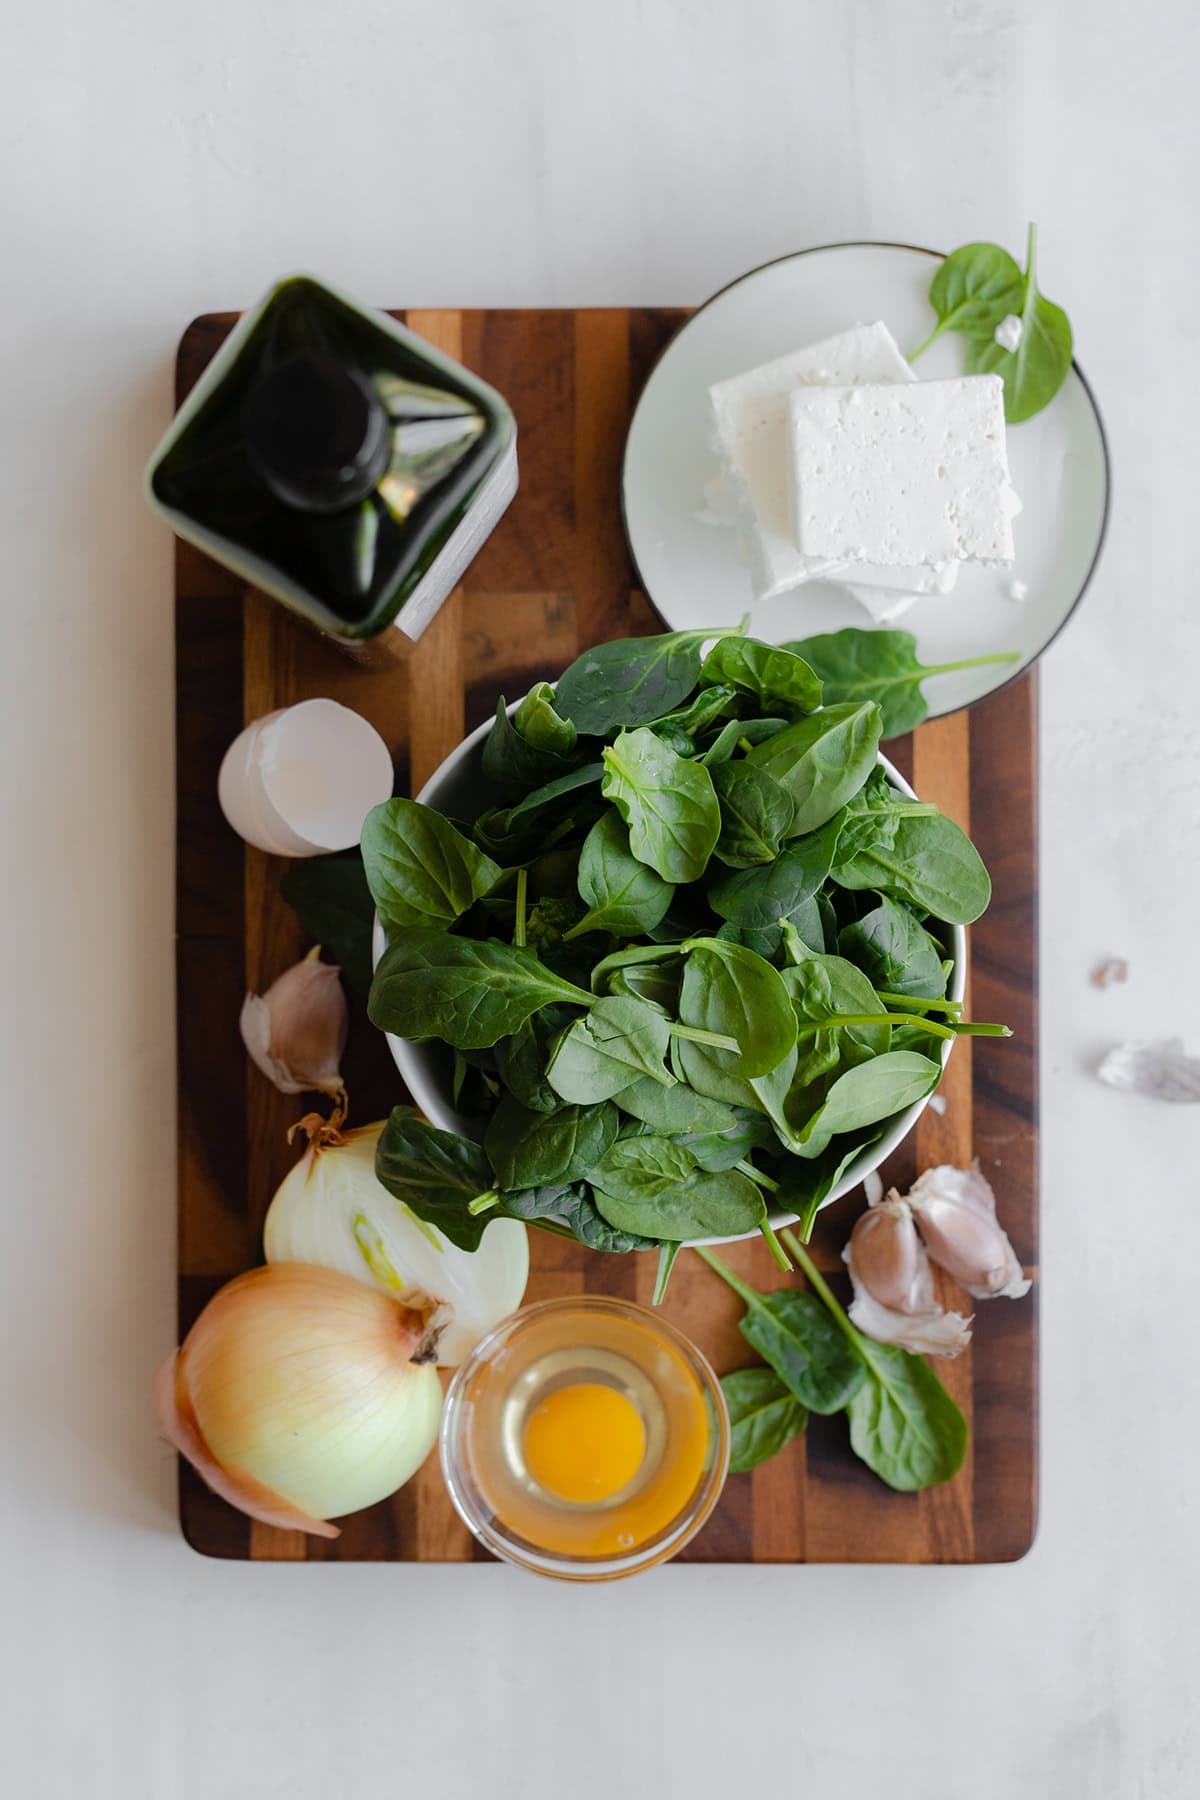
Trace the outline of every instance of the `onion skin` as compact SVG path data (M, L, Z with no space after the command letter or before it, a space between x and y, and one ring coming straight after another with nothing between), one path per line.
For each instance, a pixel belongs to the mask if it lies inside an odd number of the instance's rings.
M337 1536L327 1518L354 1511L387 1497L414 1474L436 1441L442 1391L428 1354L426 1318L343 1274L311 1265L280 1263L252 1269L223 1288L201 1313L177 1355L167 1359L156 1380L155 1403L164 1432L213 1490L249 1516L280 1528Z

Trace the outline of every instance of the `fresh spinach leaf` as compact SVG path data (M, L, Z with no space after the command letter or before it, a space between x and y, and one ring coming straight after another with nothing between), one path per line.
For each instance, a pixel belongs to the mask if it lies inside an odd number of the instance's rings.
M609 1222L618 1228L677 1242L708 1236L729 1236L753 1231L765 1218L765 1207L760 1190L747 1176L735 1170L716 1173L701 1171L689 1154L663 1137L652 1136L619 1138L591 1172L598 1210Z
M375 1172L382 1185L422 1220L436 1226L458 1248L469 1251L477 1249L488 1221L486 1216L471 1216L468 1202L491 1185L492 1172L481 1147L469 1139L437 1129L422 1120L410 1106L396 1106L391 1113L377 1144Z
M560 718L545 701L536 701L532 710L525 710L525 727L521 726L522 712L535 697L531 693L510 720L503 695L498 701L495 722L484 744L482 755L483 773L492 786L509 801L518 800L528 792L567 773L576 736L574 725ZM531 722L540 742L531 737L527 728ZM547 728L546 719L556 720L558 729Z
M372 973L372 938L375 907L358 850L351 855L320 857L295 862L281 880L282 896L296 912L307 935L329 951L351 989L365 997L370 988Z
M878 991L906 996L939 997L945 993L946 977L940 945L901 903L882 894L876 907L840 930L837 945L842 956L855 963Z
M821 1103L802 1125L795 1127L791 1147L794 1154L806 1158L820 1156L835 1135L859 1131L893 1116L929 1093L941 1078L941 1064L912 1051L889 1051L844 1072L832 1084Z
M789 1159L772 1203L779 1212L796 1214L797 1231L802 1242L807 1243L817 1214L822 1204L855 1160L878 1139L879 1132L858 1138L847 1146L844 1138L835 1141L818 1157L809 1161L793 1158Z
M1018 652L999 653L933 665L922 665L918 659L915 636L910 632L892 629L867 630L851 627L801 640L789 646L807 659L819 674L828 703L877 702L882 715L882 738L889 739L909 733L928 716L928 707L920 684L931 677L959 670L1018 661Z
M603 795L614 803L629 829L630 847L635 857L656 871L668 883L692 882L704 872L721 830L721 812L708 769L676 755L651 730L644 728L621 732L613 745L603 751L605 770L602 782Z
M687 705L652 722L656 730L669 726L693 739L734 705L737 698L737 689L731 685L704 686Z
M797 654L754 639L732 636L719 639L707 655L700 671L700 680L727 684L750 698L764 711L781 712L794 719L814 712L822 703L822 683L812 668Z
M695 631L640 638L617 640L586 650L569 666L556 685L555 709L573 722L579 732L601 737L616 729L646 725L679 707L690 695L699 678L702 643L715 634L711 631Z
M776 1136L768 1120L762 1115L740 1106L733 1117L732 1123L719 1130L688 1130L676 1134L673 1141L693 1157L701 1169L716 1172L739 1167L758 1151L771 1151L777 1148Z
M680 996L680 1018L685 1025L736 1039L739 1049L732 1052L685 1040L680 1047L687 1067L693 1054L725 1060L717 1064L746 1079L768 1074L782 1062L796 1043L797 1023L787 989L778 971L761 957L741 946L714 938L689 939Z
M1043 409L1059 391L1071 367L1073 349L1072 330L1065 311L1039 293L1036 280L1036 227L1029 225L1027 265L1015 303L1005 309L1021 319L1021 335L1013 351L996 341L994 332L972 334L966 348L966 369L969 374L998 374L1003 379L1005 416L1009 424L1021 423Z
M551 1042L577 1015L565 1008L549 1007L538 1011L509 1036L499 1039L494 1047L498 1072L507 1090L524 1106L531 1110L548 1113L555 1111L561 1104L561 1097L547 1081L545 1073Z
M620 1253L653 1248L656 1240L618 1229L607 1222L598 1211L590 1187L582 1181L568 1184L554 1184L504 1195L497 1210L507 1216L575 1240L589 1249L611 1253Z
M896 894L922 911L950 923L971 923L985 911L991 896L991 881L978 852L961 828L944 815L900 817L891 848L879 845L860 851L844 863L836 863L831 872L834 883L852 890L871 889Z
M957 1473L965 1457L968 1435L965 1417L924 1360L897 1347L860 1336L860 1344L869 1375L847 1406L852 1450L883 1480L897 1491L910 1492L947 1481Z
M587 1179L616 1137L620 1124L619 1112L610 1104L591 1106L567 1105L552 1114L531 1111L507 1094L501 1101L486 1130L483 1146L492 1168L497 1186L502 1190L521 1190Z
M888 1012L868 980L854 964L837 956L809 956L781 971L799 1023L797 1078L809 1082L826 1074L862 1063L889 1051L892 1035ZM839 1015L872 1021L846 1026L837 1025Z
M973 336L992 336L996 327L1007 315L1020 309L1023 283L1020 268L1010 254L993 243L977 242L962 246L944 259L933 278L929 298L939 320L934 332L907 358L911 363L945 331L957 331Z
M721 827L714 854L724 863L738 869L771 863L779 855L783 841L790 833L794 812L792 799L770 774L745 760L724 762L711 769L711 779L720 805Z
M709 885L708 896L713 911L728 922L742 927L762 929L778 925L783 918L795 918L828 879L837 851L842 821L836 816L819 829L790 841L770 864L721 875Z
M570 939L591 931L603 931L619 937L629 937L652 930L665 917L675 893L675 886L632 853L628 831L616 811L608 808L586 837L578 863L578 889L589 910L567 934Z
M701 759L710 769L730 760L739 747L752 747L777 735L787 728L788 720L780 718L734 719L724 725L711 744L707 746Z
M389 927L450 926L499 881L504 871L432 808L407 799L393 798L369 811L362 830L362 857L367 883L381 918Z
M566 1102L591 1105L614 1097L636 1078L646 1078L666 1086L674 1085L674 1078L668 1073L665 1060L670 1041L670 1025L659 1010L639 999L614 996L597 1000L588 1013L567 1028L553 1049L546 1072L547 1081Z
M418 1041L440 1037L456 1049L484 1048L515 1032L538 1009L557 1002L589 1007L593 996L554 975L532 953L493 939L477 941L430 929L415 928L401 933L383 956L374 974L368 1008L369 1017L381 1029Z
M730 1416L731 1436L730 1473L748 1472L775 1454L805 1429L807 1413L772 1369L765 1367L749 1367L723 1376L721 1382Z
M795 807L791 833L796 836L813 832L828 822L861 787L876 763L882 723L879 708L872 702L826 706L749 751L748 761L772 776L789 794Z
M810 1411L825 1416L844 1409L865 1379L867 1368L852 1339L848 1339L816 1295L787 1287L763 1296L710 1251L700 1246L697 1253L742 1299L747 1309L739 1325L743 1336L775 1372L795 1399Z
M519 733L534 748L554 754L561 758L569 756L576 746L577 732L572 722L559 714L554 705L554 689L550 683L542 682L531 688L514 713L513 722Z
M683 1082L666 1089L658 1081L643 1077L631 1083L613 1096L617 1105L633 1118L653 1128L656 1133L666 1136L688 1133L720 1133L737 1125L738 1117L731 1107L702 1096Z

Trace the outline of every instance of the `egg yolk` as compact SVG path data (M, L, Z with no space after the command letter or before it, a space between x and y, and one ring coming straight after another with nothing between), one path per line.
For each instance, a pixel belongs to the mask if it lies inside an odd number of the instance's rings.
M526 1422L523 1445L524 1459L529 1473L544 1490L565 1501L580 1503L604 1501L620 1491L636 1475L645 1454L646 1436L642 1417L632 1402L615 1389L600 1383L578 1383L558 1389L538 1404Z

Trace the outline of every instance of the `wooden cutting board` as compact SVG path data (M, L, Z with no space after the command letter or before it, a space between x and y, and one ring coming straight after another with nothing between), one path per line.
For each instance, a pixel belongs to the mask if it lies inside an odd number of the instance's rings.
M686 315L682 310L397 312L417 332L466 363L506 395L518 416L521 487L512 508L406 663L375 671L357 665L182 542L177 553L178 1012L179 1030L179 1306L181 1335L220 1284L261 1259L261 1220L293 1157L285 1133L308 1103L279 1094L243 1055L236 1022L245 990L261 991L307 948L295 916L278 895L286 863L244 846L224 823L215 796L220 755L246 721L305 697L326 693L367 715L394 750L398 793L414 792L469 728L598 641L663 629L632 573L620 522L618 471L630 411L648 371ZM1035 1534L1037 1478L1037 1095L1036 682L1027 675L972 710L929 724L887 748L917 790L971 830L996 883L992 908L971 933L970 1006L975 1016L1010 1023L1012 1041L960 1041L941 1087L945 1113L930 1108L883 1173L902 1190L927 1165L978 1158L997 1192L1000 1214L1035 1289L1025 1300L979 1306L971 1349L940 1372L971 1423L971 1451L955 1481L917 1496L895 1495L851 1456L844 1419L811 1419L807 1433L751 1475L731 1477L715 1515L681 1560L700 1562L995 1562L1022 1556ZM180 1513L185 1538L202 1554L257 1560L485 1560L444 1496L436 1457L396 1497L346 1521L331 1542L260 1526L232 1510L181 1464ZM648 1302L655 1269L652 1255L602 1256L534 1230L529 1299L593 1290ZM725 1372L753 1361L736 1328L741 1303L693 1256L676 1264L665 1311ZM358 1013L345 1065L354 1122L380 1118L404 1095L383 1040ZM181 342L176 395L182 400L236 320L228 313L196 319ZM860 1189L822 1214L813 1239L818 1262L845 1295L841 1249L864 1199ZM764 1289L781 1279L761 1242L730 1247L729 1262ZM942 1300L967 1312L971 1301L940 1275Z

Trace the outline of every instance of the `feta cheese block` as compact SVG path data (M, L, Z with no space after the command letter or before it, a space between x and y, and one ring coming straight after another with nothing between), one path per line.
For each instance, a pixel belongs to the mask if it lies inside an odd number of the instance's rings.
M915 384L916 379L885 323L862 324L709 387L713 444L721 464L720 484L708 484L705 518L734 525L757 599L771 599L812 578L836 578L849 559L804 554L797 548L792 529L787 453L787 411L789 394L801 384L844 387L859 383ZM855 574L901 592L928 592L954 579L958 565L949 562L943 567L889 568Z
M1021 506L1010 479L1006 447L1002 380L993 374L919 383L799 387L790 394L787 435L794 540L801 555L880 567L897 567L946 559L1010 563L1014 557L1012 519Z

